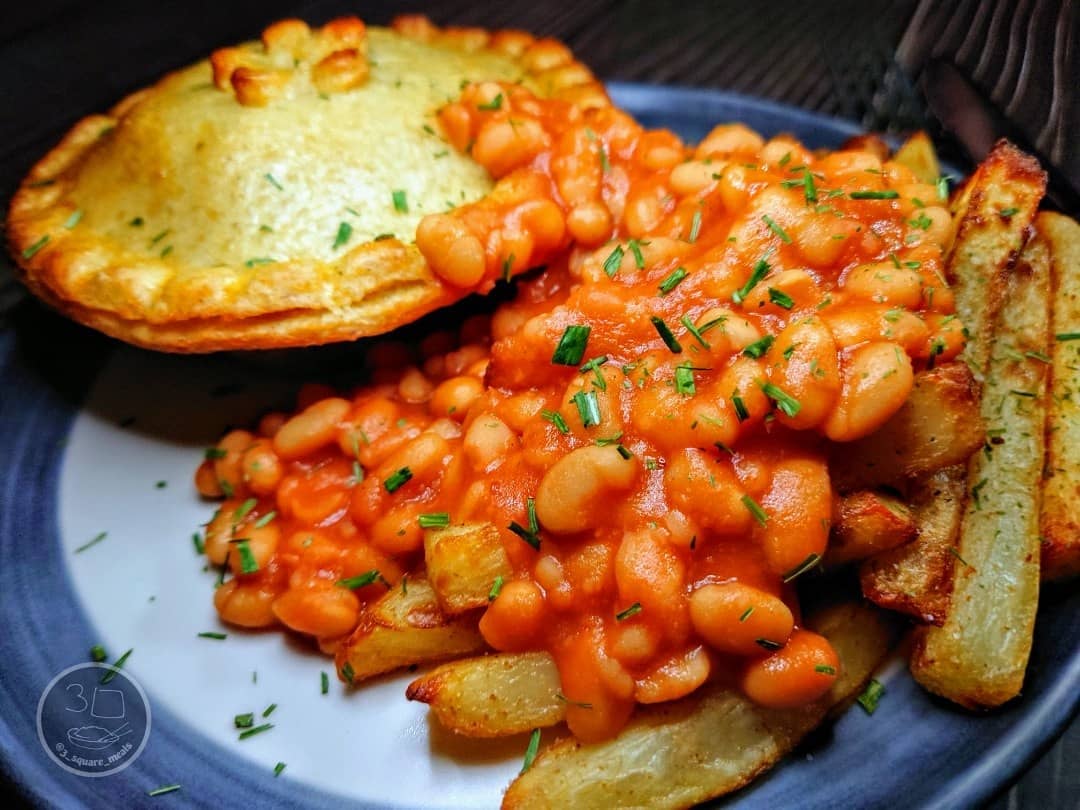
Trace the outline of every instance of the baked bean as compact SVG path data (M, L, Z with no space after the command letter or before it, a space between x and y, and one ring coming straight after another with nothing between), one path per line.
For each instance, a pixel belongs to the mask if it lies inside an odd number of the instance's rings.
M213 462L215 475L221 489L227 494L231 491L236 494L242 494L244 490L242 463L243 454L254 441L254 435L244 430L233 430L226 434L218 443L217 448L219 455Z
M535 640L543 625L545 617L545 598L539 587L531 581L518 579L505 583L499 594L488 606L479 622L479 629L485 640L490 646L499 651L513 651L527 649Z
M695 515L703 526L719 534L733 534L746 531L750 526L751 516L742 500L744 493L730 466L715 461L701 450L688 448L672 456L665 470L664 479L665 489L672 504L683 512Z
M348 588L315 581L307 587L300 588L294 587L288 589L273 601L272 610L277 619L294 631L320 637L331 637L342 636L354 630L359 617L360 604L357 596Z
M823 556L827 545L832 515L833 492L825 461L815 458L786 458L774 466L769 488L761 498L760 505L764 513L764 525L756 527L768 565L775 574L786 575L813 558Z
M218 478L215 472L215 464L210 460L204 460L197 469L195 475L195 485L197 490L203 497L212 498L222 497L224 494Z
M770 381L798 403L798 411L793 415L778 406L777 419L786 425L798 429L806 429L820 424L831 411L841 388L841 380L837 364L837 348L829 330L819 318L811 317L796 321L780 332L766 356L766 365Z
M542 528L557 533L569 533L583 530L606 520L608 516L597 506L606 495L630 489L636 477L638 465L636 458L624 459L615 445L581 447L566 455L548 470L542 479L535 498L535 508Z
M711 670L711 664L708 654L702 646L696 646L686 651L670 656L637 680L634 695L636 701L643 704L656 703L679 699L693 692L707 680Z
M251 491L257 495L266 496L271 495L283 476L283 465L273 449L272 440L261 438L254 441L243 454L241 463L244 479Z
M339 398L328 398L315 403L287 421L273 438L273 449L279 457L288 460L306 455L334 441L337 436L339 423L344 421L352 409L351 403L347 400Z
M784 648L767 657L750 663L742 673L741 688L752 701L767 708L784 709L804 705L818 699L831 689L841 671L840 660L826 638L809 631L800 629L793 632Z
M254 629L272 626L278 622L271 606L277 595L274 589L265 587L260 583L248 583L233 579L221 585L214 591L214 605L222 621L237 626Z
M912 269L896 266L898 263L880 262L857 267L845 276L842 289L859 299L876 303L911 308L918 306L922 297L922 280L920 275Z
M231 538L228 553L228 562L233 573L238 576L250 573L245 571L245 567L254 564L256 570L262 570L267 567L278 547L281 533L279 527L273 522L259 528L255 525L240 527L234 532L235 537ZM245 541L250 555L245 555L240 547L240 541Z
M823 425L826 436L835 441L850 441L868 435L885 423L904 404L913 385L913 369L909 356L895 343L882 341L870 343L848 351L843 364L841 390L835 405Z
M417 226L415 242L431 269L443 280L457 287L469 287L475 285L483 278L486 268L485 252L481 241L467 229L465 225L456 219L445 214L432 214L424 217Z
M628 623L624 622L618 624L611 632L610 650L612 655L626 666L637 667L646 663L656 655L659 649L661 641L661 633L651 625L643 623Z
M472 422L466 430L464 441L465 454L475 469L479 471L487 471L497 464L501 463L514 447L517 439L512 430L500 419L492 413L481 413Z
M744 125L736 123L718 125L712 129L695 150L695 156L700 159L715 154L723 154L736 153L744 155L752 155L760 151L764 145L764 140L755 132Z
M673 192L681 196L694 194L712 185L719 177L719 172L722 167L714 165L710 162L696 160L679 164L672 169L669 178L669 184Z
M754 587L737 582L706 585L694 591L689 600L690 616L695 631L716 650L737 655L748 656L760 655L764 652L760 640L784 645L792 632L794 620L790 609L779 599Z
M683 593L685 567L680 557L657 530L645 529L625 533L615 557L615 577L620 603L627 606L638 603L641 607L640 617L646 621L660 623L669 637L677 637L685 633L688 619L686 598Z
M408 403L417 404L427 402L431 397L435 386L425 377L423 373L414 367L409 367L402 375L398 385L398 391L402 400Z

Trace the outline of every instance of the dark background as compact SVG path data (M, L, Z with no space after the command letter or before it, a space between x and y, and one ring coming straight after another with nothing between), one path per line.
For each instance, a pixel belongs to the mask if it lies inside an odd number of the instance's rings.
M602 78L715 87L762 96L860 122L865 128L899 133L922 127L931 130L945 157L963 167L971 156L956 133L967 119L954 97L934 98L946 84L941 71L952 66L989 105L1003 131L1059 170L1060 206L1078 215L1067 185L1080 183L1080 0L980 0L800 1L684 0L678 3L596 0L551 3L523 0L483 3L470 0L347 3L336 0L139 1L39 0L7 8L0 15L0 109L0 202L3 206L30 165L80 116L99 111L168 70L200 59L212 48L257 36L267 22L294 15L316 24L343 13L357 14L370 23L386 23L397 13L423 11L437 23L519 28L562 39ZM1074 721L1067 734L1009 791L994 803L994 810L1019 807L1053 810L1080 808L1080 724ZM0 263L0 322L22 295Z

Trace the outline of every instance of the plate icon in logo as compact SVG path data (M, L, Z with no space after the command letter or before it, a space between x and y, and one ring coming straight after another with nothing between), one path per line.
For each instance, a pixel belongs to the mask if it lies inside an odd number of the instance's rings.
M39 739L52 760L66 770L79 776L100 777L116 773L131 764L141 753L148 741L151 723L150 705L144 690L133 677L106 664L88 663L68 668L55 677L45 689L39 701L37 719Z

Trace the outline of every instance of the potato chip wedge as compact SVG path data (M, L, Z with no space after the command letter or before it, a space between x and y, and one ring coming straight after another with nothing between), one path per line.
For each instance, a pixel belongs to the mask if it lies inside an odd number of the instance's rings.
M1048 365L1030 354L1044 350L1048 335L1049 289L1049 249L1040 237L1030 242L1007 281L1004 305L997 318L994 339L981 408L989 427L985 451L974 456L968 466L968 498L960 529L952 597L944 625L919 630L911 660L912 675L929 690L970 708L995 707L1016 696L1021 688L1030 651L1039 589L1039 529L1040 487L1044 458L1045 397Z
M493 584L498 577L509 578L513 572L497 527L489 523L469 523L425 531L424 546L427 575L442 610L450 616L487 605Z
M945 621L951 595L953 570L956 559L953 553L966 499L965 485L966 471L964 466L958 465L931 474L916 481L909 489L907 499L912 511L917 536L911 543L874 555L860 566L860 579L864 595L879 606L910 615L924 622L939 625Z
M831 641L844 667L831 692L820 700L801 709L785 711L760 709L737 692L719 685L708 686L686 699L642 709L617 738L592 745L565 738L554 743L509 787L502 804L503 809L536 808L574 808L578 810L606 810L613 807L683 808L735 790L774 764L825 717L831 708L855 696L890 649L894 636L893 624L885 615L865 605L844 604L827 609L809 623Z
M1046 176L1035 159L1003 140L998 142L970 179L955 203L955 237L946 260L946 275L955 292L957 312L970 336L964 355L977 375L984 374L988 364L994 325L1005 296L1008 269L1019 252L1045 190Z
M1080 519L1076 507L1080 495L1080 360L1080 223L1059 214L1043 211L1036 219L1036 228L1050 246L1052 298L1051 330L1056 339L1052 340L1049 351L1052 362L1051 398L1048 405L1046 477L1043 484L1041 570L1043 579L1057 579L1080 574Z
M478 630L476 616L447 617L439 608L433 588L424 578L409 576L402 586L396 587L365 608L354 633L338 651L335 658L339 677L350 685L370 677L416 664L430 663L473 654L484 650L486 645Z
M829 463L835 486L841 493L885 485L900 485L907 479L966 461L985 439L984 426L978 417L978 388L971 372L963 363L945 364L916 375L914 387L903 407L875 433L854 442L835 445Z
M942 174L936 151L931 140L925 131L919 131L912 135L892 156L892 160L906 167L923 183L934 184Z
M841 564L865 558L880 552L900 546L913 540L917 534L917 528L911 511L903 501L891 495L870 491L860 491L836 498L828 548L825 560L826 564Z
M408 699L427 703L445 729L470 737L494 737L507 736L557 724L565 718L567 704L560 692L560 677L553 658L546 652L500 654L471 658L442 665L411 683L405 692Z

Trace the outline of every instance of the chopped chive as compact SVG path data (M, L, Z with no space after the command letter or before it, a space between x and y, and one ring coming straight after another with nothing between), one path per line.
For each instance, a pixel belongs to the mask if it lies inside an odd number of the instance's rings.
M103 676L99 682L104 685L112 681L116 676L127 660L133 652L133 647L121 655L113 664L109 665L109 670Z
M684 315L679 321L685 326L688 331L702 347L708 350L712 347L704 338L701 330L698 329L688 315Z
M621 444L616 445L616 449L620 456L625 460L629 460L633 456L632 452L628 450L625 446Z
M767 525L768 515L760 505L748 494L744 494L741 499L742 503L751 514L757 523L763 527Z
M634 602L633 604L615 615L615 619L621 622L633 616L642 611L642 605L638 602Z
M527 746L520 774L525 773L532 765L538 753L541 735L541 730L538 728L532 731L529 742Z
M590 391L588 392L579 392L574 395L572 400L577 408L583 427L595 426L600 424L601 418L596 392Z
M759 359L767 353L775 340L774 336L770 335L766 335L743 348L742 354L755 359Z
M271 511L258 519L254 525L254 528L263 528L274 520L277 515L276 511Z
M72 230L81 220L83 216L83 212L82 209L76 209L65 221L63 224L64 229Z
M688 274L684 267L678 267L661 282L658 287L661 296L665 296L673 290L686 278Z
M515 258L515 255L512 251L504 260L502 266L502 276L503 280L509 282L512 275L512 270Z
M216 447L207 447L204 452L204 458L207 460L214 460L224 458L227 454L226 450Z
M732 403L735 410L738 421L741 422L749 418L750 414L742 398L737 394L733 394L731 398Z
M265 718L269 717L272 712L277 708L277 703L271 703L262 713L262 717Z
M265 179L279 191L284 191L283 185L270 173L266 173L264 176Z
M103 541L107 536L107 532L101 532L89 541L78 547L74 551L74 553L80 553Z
M836 672L835 668L829 665L816 665L815 668L815 672L832 676L836 676Z
M732 300L736 303L741 303L754 287L767 275L771 268L767 260L768 253L755 263L750 276L744 286L732 294Z
M536 550L540 549L541 540L538 534L522 526L514 520L508 525L508 529L517 535L529 545Z
M352 225L345 221L343 221L339 224L333 244L333 249L339 249L349 241L352 235L353 231Z
M603 437L597 438L595 442L597 446L608 446L614 444L618 444L624 434L620 431L609 437Z
M654 327L669 350L673 353L678 354L682 352L682 348L680 343L675 337L670 328L663 319L657 316L652 316L650 319Z
M28 260L34 256L38 252L49 242L50 237L47 233L21 252L22 258Z
M365 476L364 471L359 461L354 460L352 463L352 470L353 474L352 479L352 485L357 486L363 482Z
M526 501L527 517L530 531L534 534L539 535L540 528L536 511L535 502L535 498L529 496Z
M740 615L739 620L740 622L744 622L751 616L754 611L754 607L751 605Z
M776 235L786 244L792 244L792 239L783 228L770 217L767 215L762 215L762 219L772 232Z
M27 188L42 188L54 185L57 181L54 177L35 181L27 183Z
M377 242L396 238L395 233L380 233L374 237L373 241Z
M233 512L233 523L240 523L255 507L258 501L254 498L248 498Z
M811 553L805 560L782 576L782 581L786 583L790 582L817 566L821 561L821 556L815 553Z
M214 640L227 640L227 633L204 631L197 634L197 637Z
M272 729L275 725L267 723L242 731L237 739L242 740L247 739L255 735Z
M1055 335L1055 339L1060 342L1080 340L1080 332L1069 332L1067 333L1058 333Z
M813 176L809 169L803 169L804 191L804 195L807 203L813 202L817 202L818 198L814 181Z
M565 330L551 358L553 364L576 366L580 363L585 352L591 330L591 326L575 325L569 325Z
M880 682L875 679L871 679L867 684L863 692L857 697L857 701L867 714L872 715L875 711L881 698L885 692L885 688Z
M408 467L402 467L383 481L384 487L388 493L393 493L411 479L413 475L411 471Z
M151 245L156 245L160 241L166 237L170 232L171 234L171 229L165 229L154 236L151 240Z
M182 786L179 784L172 784L159 787L147 792L148 797L154 797L181 790Z
M947 200L949 196L949 182L950 178L947 176L940 176L936 182L936 188L939 199L943 200Z
M372 569L362 574L352 577L338 580L335 584L339 587L354 590L370 585L379 580L384 579L378 569Z
M1024 354L1025 357L1044 363L1048 364L1052 362L1051 358L1043 352L1035 351L1029 351Z
M286 767L286 762L278 762L275 766L273 772L275 778L280 776L280 774L284 771Z
M541 417L550 422L564 435L569 434L570 430L564 419L560 413L546 409L541 411Z
M439 513L426 513L418 515L418 523L421 528L438 528L450 526L450 516L448 512L441 512Z
M250 713L239 714L234 717L234 726L238 729L250 728L254 726L254 714L249 712Z
M771 652L781 649L783 646L782 644L765 638L757 638L754 642L764 649Z
M573 701L568 698L560 692L555 693L556 700L584 709L593 709L593 704L587 702Z
M899 197L899 193L896 190L889 189L880 191L872 190L851 191L848 196L852 199L857 200L873 200L894 199Z
M494 111L501 109L503 101L503 93L498 93L490 102L479 104L477 104L477 110Z
M692 396L696 394L696 387L692 368L688 365L680 365L675 368L674 379L675 391L685 396Z
M1010 389L1010 393L1016 396L1027 398L1035 398L1036 394L1033 392L1016 389Z
M780 307L786 310L791 310L794 305L793 299L787 294L781 290L769 286L768 293L770 301Z
M973 568L961 555L958 549L953 546L948 546L947 551L953 556L962 564L966 567Z
M103 646L99 644L92 646L90 650L90 657L93 662L98 663L102 663L107 660L107 655Z
M324 671L320 673L320 690L322 695L328 694L329 690L329 675Z
M638 269L645 269L645 263L639 241L635 239L628 240L627 246L631 252L634 258L635 264Z
M259 569L259 566L250 547L249 541L246 538L236 543L241 563L241 573L246 574L256 573Z
M909 224L914 227L926 231L934 222L924 213L920 212L919 216L914 219L909 221Z
M342 677L350 686L354 684L355 672L350 662L346 660L340 671Z
M488 600L493 601L498 597L501 592L504 583L504 579L501 575L497 575L494 580L488 595Z
M246 260L244 263L247 268L252 268L258 266L275 263L274 259L266 257L257 257Z
M405 190L398 189L392 191L392 201L394 209L399 213L408 213L409 209Z
M173 251L173 246L170 244L165 247L160 253L160 257L163 258L167 257Z
M774 401L777 407L786 415L790 417L795 417L802 408L798 400L792 397L777 386L770 382L761 386L762 390L768 397Z
M700 207L695 210L695 211L692 217L691 225L687 241L690 243L695 243L699 236L702 218L702 212Z
M610 278L614 278L620 267L624 256L624 251L621 245L617 245L612 252L603 263L603 269L606 275Z
M232 498L234 494L234 489L230 482L224 479L219 479L218 482L223 494L228 498Z
M999 215L1006 218L1011 217L1017 213L1018 213L1020 209L1016 207L1009 207L1004 209L999 210Z

